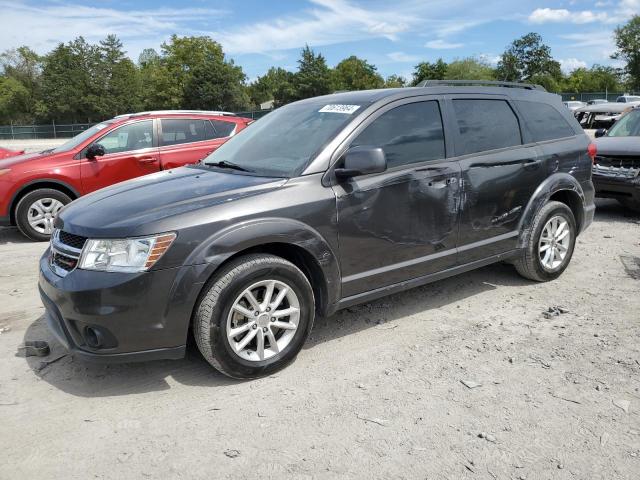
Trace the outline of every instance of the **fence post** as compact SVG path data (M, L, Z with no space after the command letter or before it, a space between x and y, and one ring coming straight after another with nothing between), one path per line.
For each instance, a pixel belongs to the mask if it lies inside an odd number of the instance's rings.
M11 119L10 124L11 136L12 140L15 140L13 125L13 123Z
M53 128L53 134L55 140L57 138L56 127L55 120L52 120Z

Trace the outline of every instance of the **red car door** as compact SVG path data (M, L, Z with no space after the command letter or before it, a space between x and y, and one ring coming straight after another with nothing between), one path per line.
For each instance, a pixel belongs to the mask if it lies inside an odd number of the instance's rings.
M232 122L221 121L198 118L162 118L160 122L160 158L162 169L168 169L196 163L211 153L224 143L235 130L236 124ZM214 122L220 122L224 124L216 127Z
M160 162L156 136L154 134L154 120L144 120L125 124L115 128L104 135L90 145L99 144L104 147L105 154L92 159L86 158L86 152L81 159L81 176L84 193L88 193L125 180L160 171ZM83 150L84 153L89 146Z

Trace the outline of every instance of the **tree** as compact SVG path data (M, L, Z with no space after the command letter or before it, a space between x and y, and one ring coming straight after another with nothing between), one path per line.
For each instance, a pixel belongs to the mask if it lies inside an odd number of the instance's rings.
M0 76L0 121L4 123L15 122L26 122L31 121L29 117L25 115L29 108L31 97L30 93L26 87L19 81L14 78L5 76Z
M42 74L42 100L39 108L41 115L47 119L55 119L61 121L92 121L101 117L100 106L100 96L101 92L99 78L98 67L100 60L100 52L96 46L88 44L81 36L66 44L60 43L54 50L45 56Z
M625 72L628 77L628 85L633 90L640 90L640 15L634 15L626 24L615 29L614 34L614 38L617 49L612 58L624 61L626 63L625 68Z
M295 99L303 99L330 93L334 90L331 72L326 63L324 56L317 54L307 45L303 49L301 53L301 57L298 61L299 68L293 77Z
M394 74L387 77L384 84L384 88L401 88L406 86L407 84L407 80L403 77Z
M412 85L415 86L419 83L425 80L443 80L445 77L447 69L447 63L442 60L440 57L435 63L426 62L422 62L415 66L413 76Z
M620 80L618 71L612 67L597 65L591 66L591 69L579 68L571 72L569 76L564 79L562 86L562 91L573 92L603 92L608 91L615 92L620 90Z
M97 70L100 85L99 100L99 111L102 117L111 117L122 113L138 111L141 107L141 84L138 71L133 63L126 55L121 41L114 35L108 35L99 45L100 59Z
M243 83L246 77L241 68L231 61L226 62L220 48L219 52L209 51L204 59L193 68L192 74L184 89L184 106L188 108L216 110L243 110L249 107L250 101Z
M17 117L14 117L26 122L33 121L36 113L36 104L40 96L41 84L42 58L32 50L25 46L14 49L8 50L0 55L0 64L3 75L8 79L14 80L20 84L22 88L18 88L15 83L9 82L14 87L5 87L11 89L6 92L7 96L12 91L14 95L19 89L20 96L21 111Z
M276 99L276 92L282 92L288 91L291 96L293 87L292 82L293 73L279 67L271 67L266 74L257 78L248 88L248 93L252 103L255 107L259 107L261 103Z
M445 79L452 80L456 79L467 80L495 80L495 70L483 60L472 57L467 57L469 58L458 59L448 64L445 75Z
M532 32L512 42L502 55L497 68L497 76L500 80L511 81L529 81L535 76L541 77L547 75L556 80L562 79L562 74L559 63L552 58L550 48L542 42L542 37L538 34Z
M370 64L365 60L361 59L356 56L350 56L337 64L333 71L334 75L334 87L338 90L360 90L381 88L384 84L383 78L378 74L375 66Z

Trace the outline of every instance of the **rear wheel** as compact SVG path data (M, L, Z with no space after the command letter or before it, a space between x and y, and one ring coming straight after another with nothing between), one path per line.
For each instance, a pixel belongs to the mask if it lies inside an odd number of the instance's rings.
M57 190L53 189L43 188L28 193L20 199L16 207L15 212L16 225L23 234L32 240L39 241L48 241L53 231L53 226L55 218L62 207L71 202L72 200L69 196Z
M521 257L514 262L516 269L523 277L540 282L552 280L560 276L567 267L573 254L577 232L575 219L571 210L568 206L561 202L553 201L546 204L538 213L534 219L531 229L526 233L524 250Z
M293 264L279 257L265 254L243 256L231 263L206 285L196 309L193 329L197 345L207 361L224 374L234 378L254 378L270 374L284 367L293 361L303 345L312 327L315 309L313 291L306 276Z

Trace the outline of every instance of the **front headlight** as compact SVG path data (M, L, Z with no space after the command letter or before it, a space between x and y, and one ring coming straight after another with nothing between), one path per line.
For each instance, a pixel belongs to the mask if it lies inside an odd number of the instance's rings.
M167 233L143 238L87 240L82 252L78 268L82 269L112 272L139 272L149 270L170 247L176 237L176 233Z

